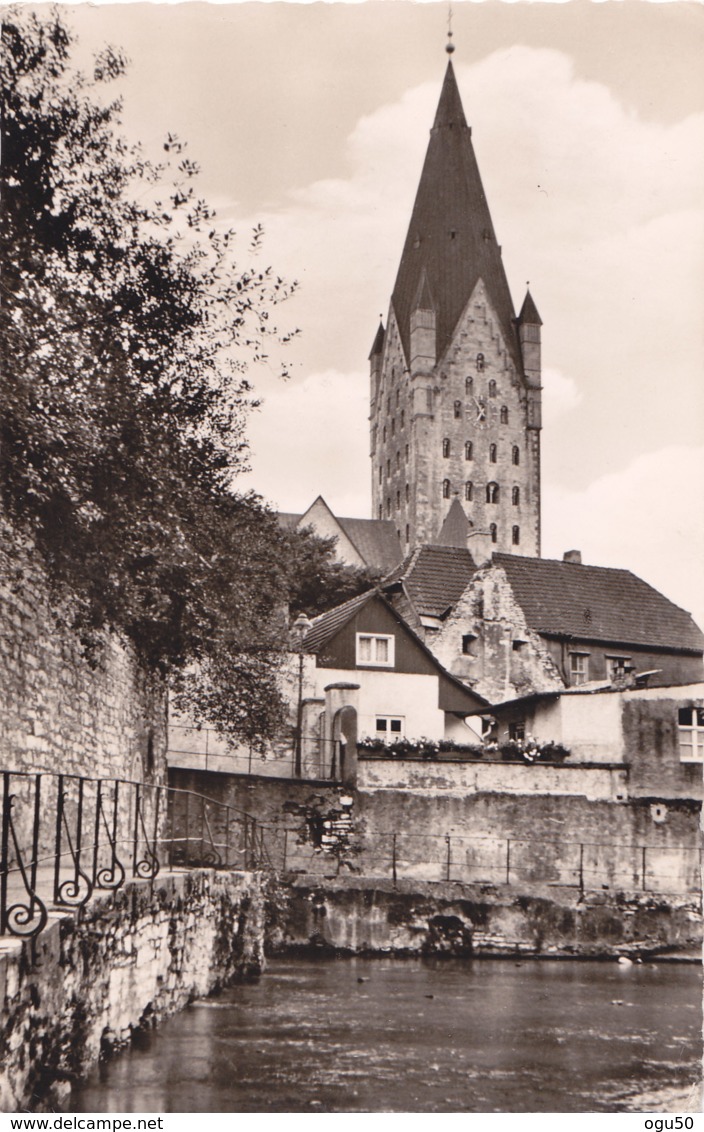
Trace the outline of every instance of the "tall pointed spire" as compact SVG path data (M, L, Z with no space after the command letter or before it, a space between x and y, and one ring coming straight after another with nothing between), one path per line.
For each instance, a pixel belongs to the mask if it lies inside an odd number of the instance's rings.
M519 361L513 305L479 172L451 58L448 63L410 224L392 297L392 302L407 357L409 352L410 318L423 271L434 299L437 318L437 348L439 360L450 342L460 317L479 279L483 280L514 360Z

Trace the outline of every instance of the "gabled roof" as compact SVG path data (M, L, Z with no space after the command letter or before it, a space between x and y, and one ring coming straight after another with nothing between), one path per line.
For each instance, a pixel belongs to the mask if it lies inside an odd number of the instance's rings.
M514 361L520 366L513 305L479 172L453 69L449 61L392 297L392 303L406 355L410 358L410 318L424 271L436 314L438 360L447 348L460 318L479 280L483 280Z
M355 598L315 618L301 646L302 651L309 653L317 653L365 606L372 601L378 601L383 605L429 660L445 681L461 694L460 700L472 701L472 710L480 709L489 704L487 700L446 670L437 658L428 648L378 588L374 588Z
M382 589L391 591L394 587L402 586L417 615L440 617L458 600L471 580L476 568L473 558L467 549L447 546L425 545L416 549L399 567L383 580Z
M694 652L704 651L704 637L689 613L676 606L660 593L628 570L584 565L571 562L497 554L492 555L492 563L503 568L529 626L545 635Z
M391 520L344 518L335 515L320 495L307 511L301 514L279 512L277 517L280 525L287 530L292 530L299 526L304 527L310 524L315 530L315 524L312 519L308 524L307 517L315 504L321 504L350 541L367 567L382 574L391 569L400 561L403 553L395 525Z

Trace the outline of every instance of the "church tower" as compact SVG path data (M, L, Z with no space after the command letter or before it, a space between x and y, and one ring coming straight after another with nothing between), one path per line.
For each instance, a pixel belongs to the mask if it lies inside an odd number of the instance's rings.
M541 320L529 291L517 319L483 188L451 60L448 64L385 327L380 324L370 353L373 517L394 520L405 552L425 542L468 546L477 561L495 551L532 556L540 555Z

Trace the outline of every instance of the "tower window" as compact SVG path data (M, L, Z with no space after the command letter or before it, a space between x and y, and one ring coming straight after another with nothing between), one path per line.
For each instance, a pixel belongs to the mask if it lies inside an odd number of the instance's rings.
M512 464L516 466L520 465L520 451L518 447L514 445L512 449Z
M378 506L378 516L379 520L382 520L383 516L383 507L381 503Z
M395 434L395 418L392 418L391 425L391 435L394 436Z
M446 437L442 442L442 454L444 458L449 458L450 454L450 440Z
M518 506L520 502L520 489L518 486L514 486L512 490L512 505Z
M409 457L409 445L407 444L406 443L404 452L405 458L406 462L407 461Z
M442 485L442 494L443 498L448 499L450 498L450 493L451 487L449 479L444 479Z
M400 451L397 451L395 461L397 471L399 468L400 470Z
M490 504L497 504L499 501L499 485L494 482L487 483L486 492L486 501Z
M387 497L386 505L387 517L390 517L391 513L391 498Z
M509 412L507 406L503 405L500 410L500 423L504 424L508 424L509 420Z
M485 365L485 359L484 354L480 352L476 356L476 368L478 372L483 372Z
M409 542L410 534L410 529L409 524L406 524L405 529L405 540L407 544Z
M491 523L489 528L490 532L491 538L492 543L497 543L498 537L497 530L497 526L495 523Z
M466 377L465 382L465 389L466 393L471 395L473 391L473 378L471 375Z
M496 381L492 379L488 384L488 395L492 398L496 397L497 392L497 388Z
M401 501L401 496L400 491L396 491L396 509L400 511ZM517 530L517 527L513 529Z
M387 413L390 413L391 405L391 399L389 396L387 399Z
M462 415L462 405L461 401L457 400L454 403L454 419L461 419Z
M406 482L405 489L405 496L406 502L409 502L410 498L410 485Z
M519 526L515 525L512 528L512 545L516 546L520 544L520 530Z
M470 462L473 458L473 447L472 442L465 442L465 460Z
M387 436L387 429L385 425L383 427L383 441L386 442Z
M400 422L400 426L402 430L405 426L405 410L401 410Z
M386 471L387 477L390 477L391 473L391 465L390 460L387 460Z
M473 499L473 485L471 481L467 481L465 484L465 500L470 501Z
M397 388L395 401L397 408L399 404L400 395L400 392Z
M382 464L379 468L379 483L382 483L383 479L383 466Z
M492 464L497 462L497 444L491 444L489 450L489 460Z

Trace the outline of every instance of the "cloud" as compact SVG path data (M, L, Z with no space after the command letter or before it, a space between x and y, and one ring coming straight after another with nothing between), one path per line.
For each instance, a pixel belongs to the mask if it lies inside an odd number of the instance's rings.
M573 411L581 403L583 395L574 379L565 375L558 370L551 368L546 368L542 375L543 393L542 397L543 409L543 425L549 427L565 415Z
M628 568L694 615L699 624L704 626L704 526L701 521L704 501L704 447L670 446L637 458L620 472L600 476L582 491L572 491L554 484L547 484L543 492L544 556L560 559L564 551L574 547L581 549L584 563L596 565Z

